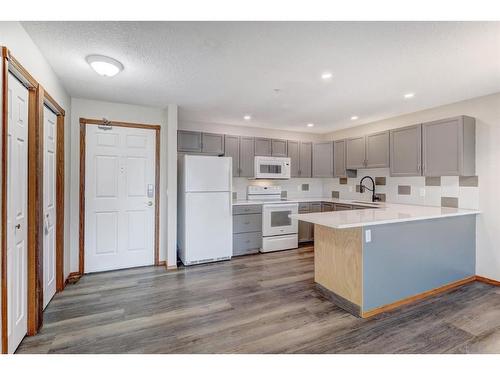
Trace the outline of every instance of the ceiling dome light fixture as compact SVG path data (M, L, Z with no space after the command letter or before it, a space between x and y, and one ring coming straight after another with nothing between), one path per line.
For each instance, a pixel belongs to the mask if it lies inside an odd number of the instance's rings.
M324 80L328 80L332 78L333 76L334 75L330 72L324 72L323 74L322 72L321 78Z
M413 98L415 95L414 93L406 93L408 94L404 94L404 98L407 99Z
M358 119L360 117L356 116L352 116L351 119L352 121L353 119L353 121Z
M308 122L307 127L314 127L314 124L313 123L309 123Z
M123 65L118 61L112 58L106 56L98 55L90 55L86 57L86 60L95 72L102 76L108 77L112 77L116 75L124 69Z
M245 115L244 118L243 116L244 120L248 120L246 121L251 120L251 116L250 115Z

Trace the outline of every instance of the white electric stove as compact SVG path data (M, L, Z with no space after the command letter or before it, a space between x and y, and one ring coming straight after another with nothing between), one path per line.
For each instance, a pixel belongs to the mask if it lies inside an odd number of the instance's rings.
M247 191L247 200L258 202L263 204L262 215L262 227L263 239L261 252L267 252L298 248L298 223L296 219L291 219L289 215L298 213L298 203L293 203L281 198L281 186L248 186Z

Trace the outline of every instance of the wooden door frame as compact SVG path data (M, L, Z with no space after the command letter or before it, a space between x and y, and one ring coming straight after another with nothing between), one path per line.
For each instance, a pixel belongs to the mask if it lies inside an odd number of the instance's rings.
M40 86L40 90L43 91L43 105L46 106L56 114L57 121L56 126L56 217L56 292L62 291L65 285L64 274L64 239L65 223L64 219L65 207L65 111L53 98L49 93ZM43 107L41 113L42 118L41 122L42 130L42 143L44 139L43 133L44 127ZM43 310L43 284L39 302ZM42 247L42 269L43 271L43 245ZM42 212L43 210L43 202L42 204Z
M155 223L154 246L154 265L158 266L162 264L159 260L159 221L160 197L160 125L156 125L126 122L101 120L93 119L79 118L80 128L80 160L79 203L79 265L78 272L74 272L70 274L70 281L74 282L84 275L85 233L85 177L86 167L85 163L86 159L86 125L107 125L121 127L155 130Z
M40 141L40 106L42 102L38 83L29 73L15 58L6 47L2 47L1 54L2 85L2 105L3 109L2 116L2 133L1 140L2 144L1 161L2 176L1 213L2 217L1 234L2 239L1 244L2 270L1 287L2 309L2 353L8 353L8 309L7 286L7 141L8 119L7 113L8 109L8 75L11 71L28 89L28 169L27 212L28 218L27 239L28 273L27 288L28 298L27 305L28 335L36 334L42 322L41 306L39 306L39 294L43 275L40 271L40 251L42 247L43 235L40 225L43 213L39 203L43 197L43 157Z

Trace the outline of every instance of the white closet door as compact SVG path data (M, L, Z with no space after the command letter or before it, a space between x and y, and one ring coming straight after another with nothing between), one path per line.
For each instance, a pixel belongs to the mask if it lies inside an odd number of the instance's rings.
M154 264L155 198L155 130L120 127L105 130L93 125L87 125L86 136L85 227L85 273L149 265Z
M44 310L56 292L56 190L56 146L57 116L48 108L44 106L44 164L43 185L44 189L43 210L44 218L43 227L43 234L44 238L43 247L43 288L44 286L43 295L44 298L43 305Z
M8 315L8 352L13 353L27 333L27 280L28 276L27 261L27 180L28 140L28 91L14 76L9 73L8 78L8 109L7 180L7 253Z

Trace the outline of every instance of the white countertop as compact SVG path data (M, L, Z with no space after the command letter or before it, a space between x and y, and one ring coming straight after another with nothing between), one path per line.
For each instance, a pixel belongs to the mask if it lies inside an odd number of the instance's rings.
M475 210L429 206L382 203L379 208L372 208L360 210L353 210L315 213L297 214L290 215L292 218L337 229L368 226L411 221L424 220L441 218L458 216L479 214L481 211ZM339 203L346 203L350 204L361 205L352 201L330 200Z
M233 200L232 204L233 206L246 205L258 205L268 203L293 203L316 202L326 202L342 204L347 204L351 205L372 207L375 206L385 206L385 203L382 202L373 204L372 202L368 202L349 200L335 199L337 198L308 197L310 198L295 198L285 199L280 201L258 200Z

